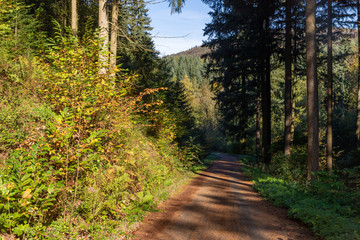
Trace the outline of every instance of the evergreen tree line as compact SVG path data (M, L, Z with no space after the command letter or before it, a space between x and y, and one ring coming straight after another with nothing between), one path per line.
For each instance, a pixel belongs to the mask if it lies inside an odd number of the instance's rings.
M209 60L208 71L213 74L212 83L227 135L240 144L239 151L254 151L268 165L277 160L279 153L294 159L300 152L308 157L302 163L307 172L305 177L309 180L314 179L319 168L328 170L330 175L333 171L333 164L339 168L358 166L357 148L359 140L358 135L358 114L359 110L358 91L358 29L359 3L355 1L317 1L313 0L303 1L269 1L265 0L253 1L240 1L224 0L220 1L204 0L211 8L212 21L206 25L205 32L208 38L204 45L212 50L207 56Z
M216 106L215 96L211 88L211 83L212 75L206 73L206 70L208 63L198 55L191 54L187 55L177 54L179 55L165 57L166 64L172 80L175 84L180 84L184 90L184 98L188 105L192 118L193 116L194 124L192 131L198 142L207 150L227 151L226 145L227 145L226 141L222 133L221 122L219 112ZM203 49L199 49L198 51L203 51Z

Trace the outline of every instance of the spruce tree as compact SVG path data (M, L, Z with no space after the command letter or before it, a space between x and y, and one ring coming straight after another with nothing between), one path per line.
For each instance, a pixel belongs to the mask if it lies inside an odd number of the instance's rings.
M291 135L292 113L292 74L292 55L291 57L292 49L291 42L292 38L291 34L292 24L291 18L292 6L292 0L286 0L285 7L285 26L286 24L285 31L285 117L284 140L285 143L284 150L285 155L290 155L291 141Z
M204 44L211 49L211 53L207 56L212 60L210 66L210 71L217 73L214 81L218 87L217 94L217 99L226 124L225 126L229 134L237 139L242 138L246 135L247 127L250 118L254 117L256 110L256 99L261 89L261 101L263 121L262 148L264 162L269 163L271 158L270 150L271 144L271 88L270 83L271 61L270 63L271 56L275 51L276 45L274 36L278 30L273 27L274 14L280 6L280 1L234 1L232 0L222 1L204 0L214 10L211 12L212 22L208 24L205 29L205 34L209 36L209 40Z
M142 88L151 87L155 82L154 74L156 74L153 70L157 68L158 53L156 52L154 44L151 38L150 32L153 28L149 25L151 21L148 15L148 10L146 7L145 2L141 0L130 1L120 4L119 12L119 21L118 26L119 26L118 63L122 64L123 68L128 69L132 72L139 75L138 82L139 87Z
M314 173L318 170L319 158L319 122L318 95L318 83L317 79L316 56L316 27L315 29L316 1L314 0L307 0L306 3L306 61L307 83L307 95L308 137L308 144L307 151L308 155L307 160L307 179L310 180L316 179Z

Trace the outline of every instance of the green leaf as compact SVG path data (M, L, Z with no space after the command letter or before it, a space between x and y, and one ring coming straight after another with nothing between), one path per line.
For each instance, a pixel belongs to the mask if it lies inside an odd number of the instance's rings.
M21 183L22 182L26 180L32 176L32 174L30 173L25 174L21 179ZM28 168L27 170L29 170Z

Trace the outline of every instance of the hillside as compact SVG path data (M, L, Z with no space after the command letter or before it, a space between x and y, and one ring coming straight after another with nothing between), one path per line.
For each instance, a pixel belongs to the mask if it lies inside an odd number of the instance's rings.
M200 46L196 46L192 48L185 51L184 51L174 54L168 56L197 56L201 57L206 54L210 52L210 49L205 47Z

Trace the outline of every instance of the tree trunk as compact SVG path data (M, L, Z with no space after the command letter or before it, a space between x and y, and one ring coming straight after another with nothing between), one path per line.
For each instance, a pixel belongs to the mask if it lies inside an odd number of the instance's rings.
M14 38L15 36L15 47L14 45L15 51L17 51L18 43L18 15L17 4L17 0L15 2L16 6L15 21Z
M316 175L312 174L318 171L319 151L319 136L318 121L319 117L318 102L318 83L317 78L316 55L316 29L315 25L316 5L316 0L306 0L306 7L305 11L306 17L306 62L307 84L307 107L308 139L307 154L308 152L307 161L307 180L314 180Z
M271 69L270 58L271 56L268 47L266 48L265 57L265 75L263 87L263 93L262 97L263 107L262 111L263 115L263 149L264 163L269 164L271 160L271 155L270 151L271 147ZM266 35L268 34L269 26L269 22L270 20L268 16L265 21L265 31ZM269 46L268 42L266 42L266 45ZM266 40L268 37L267 35Z
M327 48L328 52L327 60L327 76L328 80L327 93L328 96L327 101L327 152L327 166L329 174L331 174L332 170L332 166L333 158L332 154L333 148L333 138L332 119L333 115L332 96L332 88L333 82L332 84L333 79L332 70L332 63L333 59L332 52L332 0L328 0L328 44Z
M77 0L71 0L71 27L74 35L76 36L78 31L78 21L77 4Z
M256 114L256 155L257 157L260 156L261 150L260 146L261 134L260 123L261 125L261 97L259 96L257 97Z
M292 147L294 143L295 125L295 118L296 98L296 94L297 74L297 50L296 31L296 20L297 22L296 18L294 22L293 33L293 39L294 37L293 46L293 63L294 67L293 74L292 93L292 108L291 127L291 147ZM295 15L295 8L293 12Z
M265 62L266 65L265 70L266 71L265 75L265 79L263 93L263 97L262 95L263 101L263 149L264 163L269 164L271 160L271 155L270 151L271 147L271 98L270 67L270 56L267 56Z
M291 9L292 3L291 5L291 0L286 0L286 16L285 39L285 116L284 139L284 155L290 155L291 147L291 140L292 106L292 102L291 95L292 85L291 87L292 75L291 70L292 66L291 59L292 59L291 54Z
M111 70L114 70L116 66L117 49L117 45L118 25L118 18L119 8L118 1L116 0L112 2L112 16L111 31L110 50L110 66Z
M296 99L295 101L296 96L296 92L297 74L296 57L295 55L294 60L294 67L293 76L292 93L292 108L291 125L291 131L290 146L292 147L294 143L295 125L295 117Z
M243 116L243 118L241 121L241 142L240 140L241 146L241 152L244 153L246 152L247 136L247 117ZM246 99L246 77L245 73L242 73L242 80L241 85L242 85L241 89L241 93ZM242 109L246 109L245 112L248 108L248 106L247 101L248 100L244 99L241 107Z
M68 10L68 0L63 0L63 4L64 4L63 6L64 10L62 14L60 14L61 20L63 24L63 26L67 26Z
M359 148L360 146L360 7L359 0L357 0L357 6L356 4L357 10L357 19L358 37L358 64L359 62L358 71L358 83L357 110L356 132L357 141L356 142L356 147Z
M107 1L105 0L99 0L99 38L101 42L101 46L99 54L99 60L100 66L99 73L102 74L106 74L107 70L108 62L108 44L109 40L108 33L108 26L109 26L107 10Z

